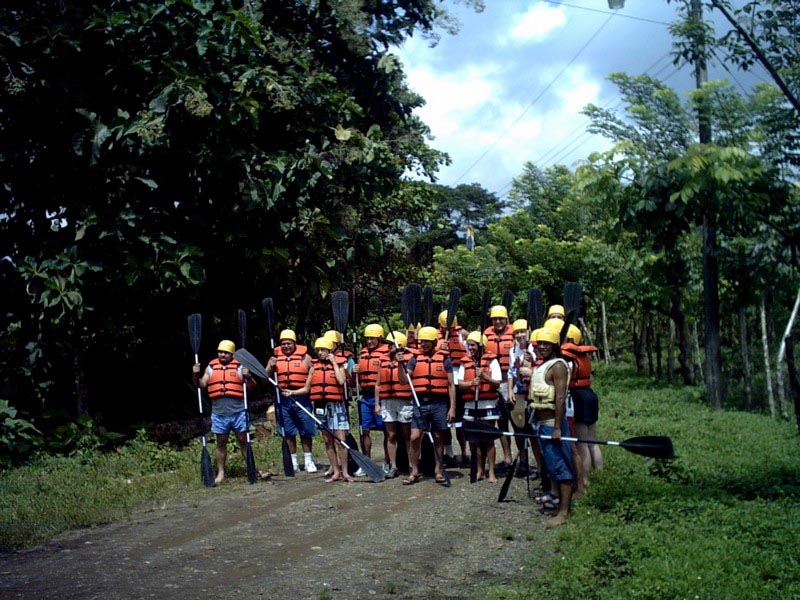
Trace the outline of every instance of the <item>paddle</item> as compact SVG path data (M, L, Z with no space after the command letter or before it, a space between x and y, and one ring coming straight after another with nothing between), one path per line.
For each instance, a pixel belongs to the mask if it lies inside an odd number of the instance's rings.
M506 309L510 317L512 311L512 307L514 298L514 294L509 290L505 290L503 294L502 304Z
M292 397L286 396L299 408L317 423L319 427L330 434L334 440L346 449L353 457L358 466L363 469L369 478L374 482L378 483L384 481L385 477L382 467L377 464L360 452L343 441L339 440L331 429ZM267 380L277 386L277 382L271 379L266 371L254 356L244 349L240 349L236 351L235 356L239 361L259 377Z
M360 363L360 353L358 350L358 337L356 329L356 296L355 289L352 289L352 321L354 325L352 329L353 351L356 360ZM354 378L356 389L356 402L359 424L359 438L361 441L361 451L363 452L365 448L363 441L363 429L361 421L360 408L359 403L361 399L361 395L359 379L359 375L357 373Z
M544 307L543 298L541 292L538 288L529 288L527 295L527 319L530 331L541 327L542 323L543 305Z
M498 497L497 502L503 502L506 497L515 474L519 456L517 456L512 462L511 466L509 468L502 485Z
M281 396L280 389L275 380L274 384L275 390L275 412L277 428L277 433L282 439L282 459L284 475L290 477L295 476L291 455L285 435L282 410L281 409ZM275 344L275 333L274 306L272 298L268 297L262 300L262 308L264 313L268 335L270 341L271 351L274 352Z
M427 420L423 416L421 412L421 406L413 384L411 375L407 370L405 364L400 363L406 373L407 380L412 393L413 398L426 434L433 448L433 453L440 472L444 478L443 486L447 487L451 487L451 482L444 465L443 460L436 448L434 438ZM379 306L381 316L391 332L391 325L382 306ZM396 339L392 335L395 348L399 349L399 345Z
M582 289L579 283L571 282L567 282L564 288L564 298L565 320L560 333L561 344L565 340L569 329L569 325L576 321L580 314L580 309L582 294Z
M418 284L410 284L411 289L410 298L409 316L412 320L412 326L417 327L421 321L421 309L422 299L421 301L422 289Z
M247 428L246 433L245 460L246 464L247 477L249 484L254 484L258 479L258 474L256 468L255 461L250 438L250 427L248 405L248 392L246 382L243 382L243 396L246 424ZM246 343L246 328L247 318L244 310L239 309L237 313L241 348L244 348Z
M640 436L629 438L621 442L615 441L605 441L591 440L561 436L561 440L569 442L589 444L596 444L621 447L632 453L660 460L670 460L674 458L674 451L671 439L667 436ZM503 436L516 436L549 440L553 437L539 434L533 434L504 432L491 426L475 422L464 428L469 437L477 441L493 441Z
M198 384L197 391L200 420L200 426L202 438L202 445L200 461L200 471L202 483L207 487L215 487L215 480L211 458L208 452L204 425L203 420L202 395L201 389ZM188 325L190 344L194 353L194 364L199 364L199 350L202 325L202 319L201 314L197 313L188 316Z
M349 311L349 292L345 291L334 291L331 296L334 327L343 339L347 327ZM358 469L357 464L350 454L348 454L348 473L352 476ZM348 418L348 426L350 426L350 413L348 387L346 384L344 388L345 400L345 405ZM357 443L349 429L347 430L346 439L347 444L353 447L357 447Z
M423 321L423 325L430 326L433 324L433 290L431 286L425 286L422 290L422 295L421 310Z

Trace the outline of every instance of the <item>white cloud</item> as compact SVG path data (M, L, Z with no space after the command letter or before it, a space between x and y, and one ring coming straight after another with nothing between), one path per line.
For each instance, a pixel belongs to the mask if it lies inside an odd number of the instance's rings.
M524 42L532 40L540 41L546 39L550 33L564 26L567 20L563 9L541 2L536 2L527 11L513 16L514 23L509 32L511 40L518 42ZM503 38L503 42L508 41Z

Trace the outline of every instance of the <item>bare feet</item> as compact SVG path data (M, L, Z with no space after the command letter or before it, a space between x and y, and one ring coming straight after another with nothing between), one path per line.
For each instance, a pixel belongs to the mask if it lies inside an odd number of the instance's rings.
M225 473L223 472L219 472L215 479L215 485L220 485L224 479L225 475Z
M586 488L582 486L578 486L576 490L573 493L573 498L581 498L585 496L586 494Z
M497 478L493 472L490 472L488 479L489 482L492 483L497 483Z
M324 480L325 483L332 483L337 481L341 481L343 478L341 473L333 473L331 476L325 479Z
M544 521L544 527L548 529L554 527L560 526L566 524L566 516L558 514L553 517Z
M348 483L354 483L356 480L351 476L347 472L343 473L343 480Z

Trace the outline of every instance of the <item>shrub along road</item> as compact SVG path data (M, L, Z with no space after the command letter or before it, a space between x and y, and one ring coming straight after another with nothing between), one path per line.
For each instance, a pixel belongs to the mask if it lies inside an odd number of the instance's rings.
M450 470L453 486L447 490L427 478L414 486L402 486L400 478L373 485L363 478L353 484L324 484L321 474L299 473L294 480L278 477L249 486L244 478L231 479L217 489L200 488L191 497L113 524L63 534L43 546L0 557L0 596L12 598L49 597L96 598L286 597L291 598L464 598L475 597L481 586L490 582L508 582L522 574L524 557L541 554L552 534L542 529L543 517L527 497L524 480L514 480L507 503L496 503L499 486L483 482L469 485L468 469Z

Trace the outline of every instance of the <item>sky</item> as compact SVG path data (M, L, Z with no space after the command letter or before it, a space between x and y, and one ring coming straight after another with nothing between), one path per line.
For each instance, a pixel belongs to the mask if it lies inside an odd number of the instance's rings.
M417 35L397 50L411 88L425 98L426 104L415 111L432 131L431 146L448 154L453 163L440 169L438 183L449 186L476 183L504 198L514 178L521 174L524 163L530 161L543 169L556 163L574 167L591 153L610 147L607 139L586 133L587 119L579 113L589 103L606 108L620 107L618 89L607 81L608 74L620 71L633 75L647 74L661 80L684 94L694 87L694 73L689 65L678 69L673 63L669 23L677 20L676 6L664 0L626 0L624 8L612 12L606 0L567 0L556 2L537 0L485 0L486 8L480 13L453 0L444 1L449 11L461 21L458 35L443 34L436 47ZM709 79L727 78L740 90L769 79L763 70L754 73L726 72L717 61L709 65ZM718 33L729 29L721 15L705 12L705 18L713 22ZM738 8L744 0L732 2Z

